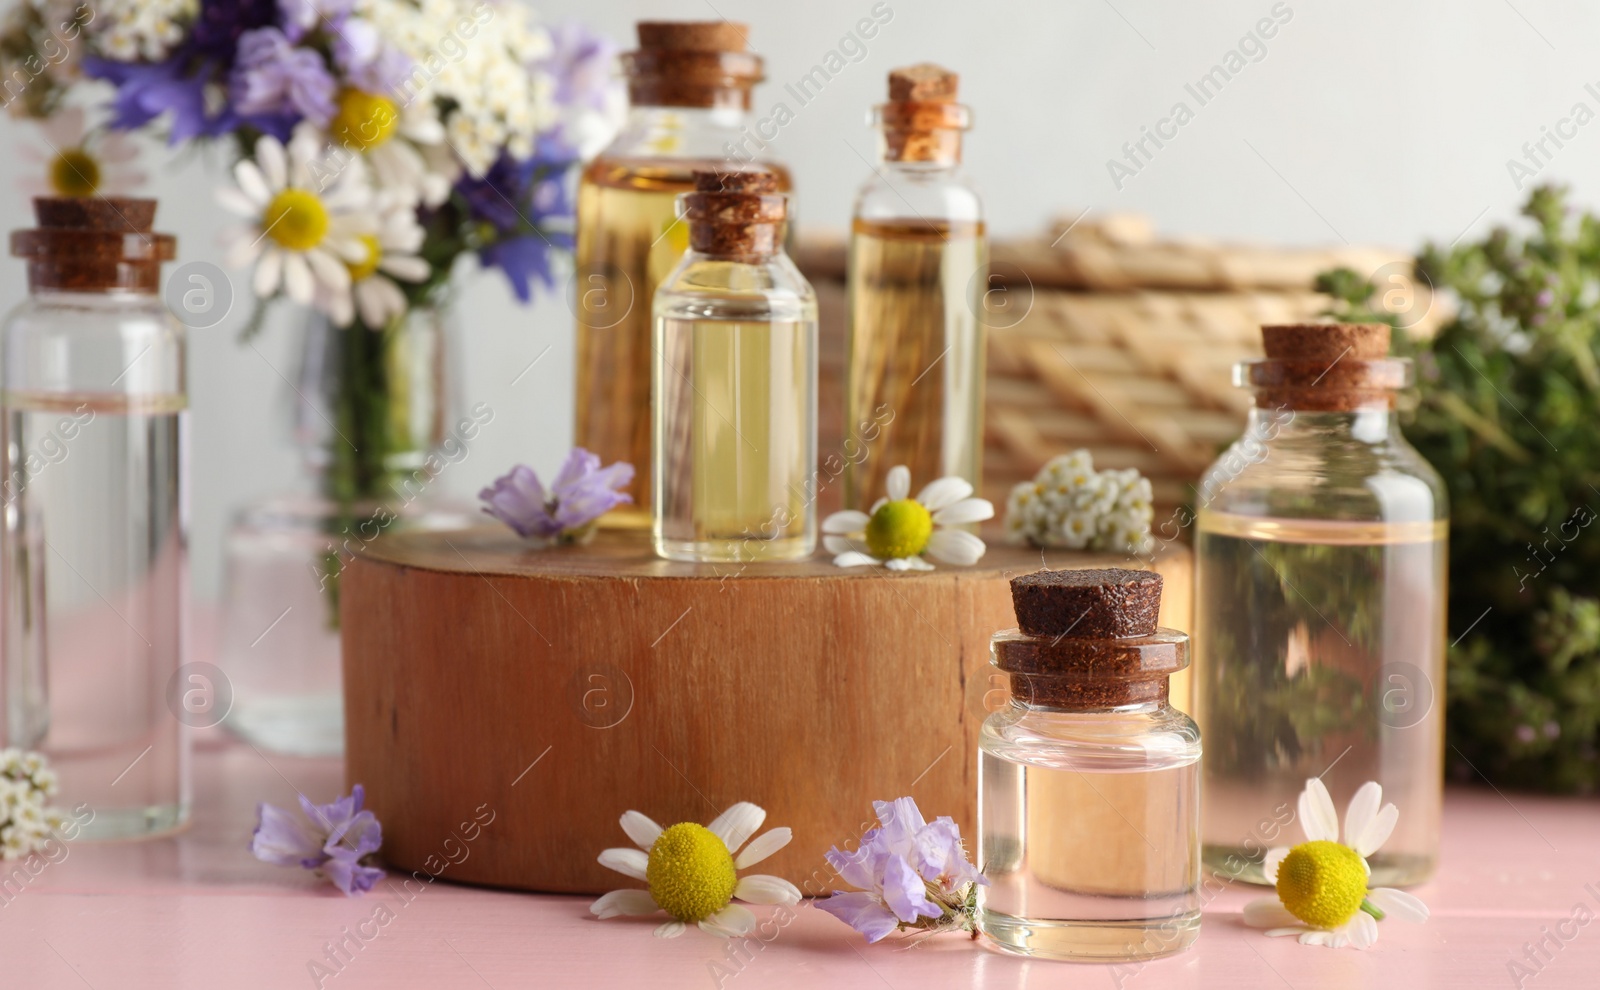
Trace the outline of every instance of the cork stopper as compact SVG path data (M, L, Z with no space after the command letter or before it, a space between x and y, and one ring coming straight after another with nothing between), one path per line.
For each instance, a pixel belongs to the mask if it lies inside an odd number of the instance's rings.
M970 127L970 114L966 107L956 103L959 80L957 73L932 63L920 63L915 65L891 70L888 76L889 101L876 109L877 122L883 129L883 155L889 161L952 164L960 160L961 132Z
M992 663L1012 676L1012 694L1031 706L1071 710L1090 710L1166 700L1169 676L1188 665L1187 634L1157 626L1163 582L1159 573L1112 568L1104 569L1041 571L1011 580L1013 601L1020 628L998 634L992 642Z
M175 257L175 240L171 235L152 232L156 200L115 197L36 197L33 202L38 228L11 232L11 255L27 259L30 289L93 292L118 289L155 293L159 287L161 262Z
M753 168L734 170L697 170L693 173L695 192L683 195L683 214L689 225L690 245L693 250L721 260L756 263L769 259L779 251L778 231L786 216L786 197L779 193L779 177L770 170Z
M743 24L723 20L715 21L640 21L637 25L639 49L621 56L632 104L640 106L670 106L695 108L750 107L752 87L763 78L763 59L748 51L748 27Z
M1257 407L1303 411L1348 412L1366 408L1394 408L1397 391L1410 384L1410 362L1389 357L1391 328L1384 324L1305 323L1262 326L1265 360L1241 364L1236 376L1242 384L1255 388Z

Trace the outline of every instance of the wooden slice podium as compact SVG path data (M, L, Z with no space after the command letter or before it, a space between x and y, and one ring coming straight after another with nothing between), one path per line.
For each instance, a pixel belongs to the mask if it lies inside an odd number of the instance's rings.
M794 841L759 867L821 894L832 875L822 856L831 845L853 845L873 821L871 802L910 794L929 817L950 814L972 844L976 820L976 737L982 718L1004 698L1004 679L988 663L988 637L1015 624L1007 580L1039 568L1133 566L1118 557L992 545L978 566L907 574L833 567L824 553L801 563L720 566L671 563L654 558L642 534L602 532L589 546L535 550L500 526L463 531L397 534L376 540L351 561L341 579L348 782L361 784L384 829L383 855L394 867L418 876L541 891L594 893L637 884L597 865L602 848L630 845L617 823L624 810L638 809L662 824L709 820L736 801L751 800L768 809L767 827L789 825ZM1152 565L1166 577L1161 624L1187 630L1192 606L1192 571L1187 547L1172 545ZM1187 709L1187 678L1174 678L1174 702Z

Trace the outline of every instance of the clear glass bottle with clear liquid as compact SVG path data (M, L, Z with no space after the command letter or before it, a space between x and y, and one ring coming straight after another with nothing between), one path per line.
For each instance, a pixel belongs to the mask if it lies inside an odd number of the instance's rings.
M748 28L725 20L706 22L639 22L639 49L621 56L631 104L623 130L583 171L578 190L573 307L576 314L575 442L608 462L627 461L637 468L629 490L635 500L605 515L602 526L645 528L650 522L651 378L652 295L688 249L688 228L675 211L678 195L694 190L693 171L756 164L776 175L779 192L791 189L789 173L765 153L766 145L751 127L751 91L763 77L762 58L747 49Z
M161 262L174 256L173 237L151 232L155 201L124 199L37 199L38 228L13 233L12 253L28 261L29 297L7 316L0 343L5 509L0 545L6 744L44 751L60 777L59 805L93 813L82 834L90 838L134 837L170 831L186 822L190 801L188 735L179 713L216 700L214 682L183 682L187 556L185 333L158 296Z
M658 290L654 299L653 538L656 554L668 559L711 562L748 562L809 557L816 547L815 465L818 309L814 290L784 252L780 241L786 201L772 172L696 172L697 191L682 197L692 247Z
M1020 628L998 632L991 641L992 662L1009 677L1010 702L985 720L979 736L979 866L990 882L978 890L978 929L996 948L1025 956L1087 962L1141 961L1175 953L1192 944L1200 929L1200 734L1192 718L1169 705L1169 676L1188 665L1186 634L1156 626L1163 580L1152 572L1109 569L1037 572L1011 581Z
M1412 382L1409 361L1388 358L1389 328L1381 325L1313 324L1263 327L1267 359L1239 365L1235 379L1256 393L1247 431L1203 476L1196 497L1196 614L1194 634L1196 716L1206 735L1204 848L1208 869L1262 883L1260 863L1275 837L1259 834L1262 822L1288 822L1307 778L1320 776L1340 806L1367 780L1377 781L1402 814L1393 835L1370 860L1374 887L1419 884L1433 873L1438 853L1443 777L1446 604L1447 502L1441 479L1400 433L1397 396Z
M844 470L845 507L866 511L883 495L888 470L904 464L918 480L957 475L980 488L986 339L980 315L987 267L987 243L981 201L960 165L963 132L971 125L968 108L956 102L957 74L929 63L891 71L888 102L874 109L873 122L880 132L880 165L858 194L853 217L848 273L849 319L845 425L851 436L877 422L880 427L859 457L848 458Z

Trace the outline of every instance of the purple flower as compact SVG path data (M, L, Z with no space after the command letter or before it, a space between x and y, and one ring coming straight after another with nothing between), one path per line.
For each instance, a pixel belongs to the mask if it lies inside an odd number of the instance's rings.
M224 133L234 125L236 118L229 109L223 108L214 113L207 111L205 91L208 79L204 73L186 71L182 58L176 56L165 62L153 64L119 62L96 58L85 58L84 71L87 76L109 82L117 88L111 104L110 128L121 130L137 129L166 113L171 112L169 144L175 144L196 137L212 137Z
M334 99L337 87L320 54L312 49L295 47L281 30L273 26L243 32L239 40L237 60L229 79L230 98L236 111L242 115L297 114L320 126L326 125L335 112Z
M863 835L855 852L831 848L825 858L843 881L862 890L850 892L835 891L829 899L816 901L816 906L861 932L869 942L876 942L902 927L935 931L972 930L972 885L988 883L966 858L955 822L946 815L927 823L911 797L889 802L873 803L880 824Z
M398 93L415 68L412 60L385 40L376 27L364 19L351 17L340 23L332 41L333 59L342 77L355 87L368 93L391 94Z
M316 805L303 795L298 798L309 827L285 810L263 802L258 807L258 824L252 838L251 851L258 859L275 865L297 867L320 872L350 897L371 889L384 874L383 870L362 864L363 859L377 852L382 842L381 826L371 811L363 811L364 789L357 783L350 794L325 805Z
M575 153L557 140L545 138L532 158L521 161L503 153L482 178L463 177L456 185L472 219L486 221L493 230L489 240L478 251L481 265L502 268L520 302L530 301L534 278L549 287L554 283L549 261L552 251L572 249L572 234L551 221L568 219L573 213L565 175L576 160Z
M615 506L632 501L632 496L614 489L627 485L635 475L633 466L622 461L602 469L600 457L582 448L576 448L570 453L548 493L532 468L519 464L478 494L485 505L483 511L508 525L521 537L556 538L564 542L575 542L587 535L594 520Z
M606 111L619 87L615 69L618 45L606 36L591 32L578 21L568 21L550 29L552 48L550 55L541 63L555 79L554 101L562 107Z

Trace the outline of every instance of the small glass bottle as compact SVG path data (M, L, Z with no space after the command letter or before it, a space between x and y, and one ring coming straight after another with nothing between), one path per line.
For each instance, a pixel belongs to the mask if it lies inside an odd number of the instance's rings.
M190 803L188 734L180 715L193 712L194 692L216 691L211 679L182 680L187 560L185 333L158 296L161 262L174 257L174 239L151 231L156 204L151 199L35 199L38 228L12 233L12 254L28 260L29 297L9 314L0 335L0 443L6 499L0 538L0 597L4 602L5 742L43 751L59 775L61 806L93 812L82 833L89 838L122 838L166 832L186 822Z
M865 511L884 494L887 472L904 464L918 480L957 475L980 488L986 337L980 317L987 265L987 244L980 199L960 167L962 134L971 121L968 109L956 102L958 75L937 66L924 63L889 73L889 102L874 109L874 124L881 129L880 165L858 195L853 218L848 271L847 436L860 438L864 456L848 458L844 475L844 506Z
M1163 579L1153 572L1105 569L1041 571L1011 580L1019 628L996 633L992 641L992 663L1010 676L1011 703L988 717L980 730L978 826L981 869L990 882L978 891L978 929L1001 950L1041 958L1094 962L1140 961L1177 952L1194 942L1200 926L1199 770L1200 734L1193 720L1168 704L1169 676L1187 665L1187 635L1157 625Z
M1366 781L1377 781L1402 813L1394 833L1369 860L1374 887L1421 883L1431 875L1437 859L1442 798L1446 622L1447 502L1439 476L1400 434L1397 395L1412 382L1410 361L1390 358L1387 325L1312 324L1263 327L1266 359L1239 365L1235 380L1256 393L1247 431L1204 475L1196 495L1195 712L1206 734L1204 843L1207 866L1223 874L1263 883L1260 864L1281 825L1290 821L1307 777L1320 777L1341 805Z
M710 22L639 22L639 50L622 55L631 105L627 122L613 142L582 172L578 193L575 256L576 333L575 442L608 462L627 461L637 468L629 491L634 501L605 515L602 526L645 528L650 520L651 299L657 287L676 266L688 245L688 231L676 213L677 196L693 190L693 170L734 167L757 162L776 175L780 192L790 189L789 172L763 155L766 146L751 129L751 89L764 78L762 57L746 50L747 27L723 20Z
M689 225L690 249L656 293L654 301L653 437L654 547L659 556L675 560L744 562L809 557L816 544L815 491L817 305L814 291L782 249L780 235L786 207L777 176L767 171L696 172L696 192L683 196L683 211Z

